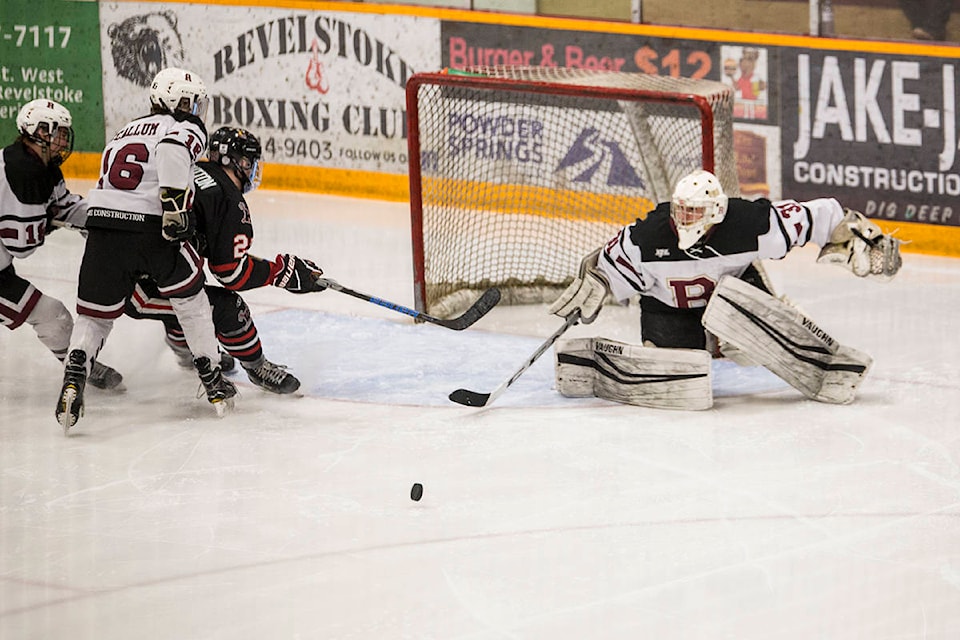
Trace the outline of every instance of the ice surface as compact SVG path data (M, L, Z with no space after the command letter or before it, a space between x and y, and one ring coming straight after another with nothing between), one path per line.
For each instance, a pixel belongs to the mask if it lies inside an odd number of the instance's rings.
M654 411L594 400L563 399L553 389L551 353L546 355L488 409L452 405L445 396L458 387L488 392L511 375L560 322L540 307L497 308L467 332L449 331L338 293L297 296L275 289L248 293L268 357L289 366L304 382L301 397L276 397L257 390L242 379L236 411L220 421L196 395L197 380L177 367L157 323L119 320L100 358L126 375L126 394L88 391L86 415L65 439L52 416L62 370L26 327L0 337L0 639L385 639L619 638L772 640L960 638L960 338L960 261L908 254L902 273L889 284L861 281L838 268L816 265L812 246L768 267L776 285L837 339L870 353L876 361L854 405L832 406L811 402L763 371L715 362L715 408L705 412ZM412 307L409 223L404 205L260 190L252 194L258 256L290 251L313 259L343 285ZM64 229L16 269L43 290L73 306L82 238ZM636 309L611 308L594 324L568 333L636 341ZM424 485L422 501L408 498L414 481Z

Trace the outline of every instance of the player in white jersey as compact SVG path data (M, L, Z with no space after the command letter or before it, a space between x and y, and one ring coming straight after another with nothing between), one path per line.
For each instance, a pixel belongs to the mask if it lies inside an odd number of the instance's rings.
M58 226L84 228L87 215L87 203L80 195L71 194L65 184L60 166L72 152L74 136L71 113L62 104L46 99L38 99L27 103L19 110L17 118L18 138L3 149L0 158L0 294L0 324L13 331L25 323L32 326L41 342L62 362L66 356L74 320L61 301L41 292L31 283L17 274L12 260L26 258L44 243L46 236ZM89 380L97 388L119 388L123 376L108 366L94 362Z
M642 339L648 346L705 349L708 339L700 320L719 280L726 275L741 278L771 293L754 264L759 259L782 259L791 249L811 242L823 248L818 261L845 264L858 276L875 275L892 276L900 266L898 244L860 213L844 209L836 199L825 198L802 202L727 198L714 174L699 169L678 181L671 202L661 203L643 218L624 228L604 246L584 258L578 279L552 304L550 311L564 318L578 310L584 323L593 322L609 292L621 303L639 293Z
M219 348L203 283L202 259L187 241L195 230L195 216L191 210L193 167L206 145L205 112L208 97L203 81L190 71L170 67L156 74L150 90L151 113L122 127L104 149L99 180L89 194L87 228L89 233L79 277L77 308L79 316L72 335L56 416L65 432L82 416L84 387L91 360L95 358L110 333L114 320L124 313L124 304L139 277L150 276L176 311L208 399L220 416L236 394L235 386L223 377L219 365Z

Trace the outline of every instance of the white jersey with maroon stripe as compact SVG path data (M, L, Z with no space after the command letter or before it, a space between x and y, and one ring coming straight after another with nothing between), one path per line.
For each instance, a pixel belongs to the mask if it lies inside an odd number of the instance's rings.
M0 154L0 270L7 268L15 258L26 258L42 245L49 230L48 225L53 219L71 226L83 227L86 221L87 201L78 195L71 194L65 185L60 168L44 166L40 159L32 155L21 142L17 141L2 150Z
M88 193L89 208L110 211L119 219L126 215L161 217L162 211L159 196L160 186L189 189L192 184L192 166L206 147L206 133L199 121L194 118L177 118L168 114L154 114L134 120L120 130L106 146L101 158L101 174L96 187Z
M833 230L843 217L843 209L836 199L826 198L803 202L785 200L772 203L764 199L752 201L731 197L725 220L710 229L702 240L686 251L678 249L677 236L670 219L670 202L662 203L645 218L626 227L605 246L597 264L608 279L614 298L624 302L635 294L654 298L669 307L683 309L705 307L721 277L725 275L741 276L753 261L759 259L781 259L793 248L811 241L820 246L827 243Z

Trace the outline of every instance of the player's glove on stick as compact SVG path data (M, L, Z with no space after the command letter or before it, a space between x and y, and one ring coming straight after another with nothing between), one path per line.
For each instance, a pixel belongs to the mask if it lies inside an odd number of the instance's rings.
M602 247L584 257L580 265L579 274L570 285L549 308L549 312L563 318L567 318L572 313L579 310L581 319L584 324L590 324L595 320L601 309L606 296L610 293L608 281L598 268L598 258Z
M192 193L188 190L165 187L160 187L160 194L161 205L163 210L161 231L164 238L170 242L187 240L194 235L196 227L196 218L192 208Z
M846 209L844 217L833 231L828 244L821 249L817 262L835 264L848 268L859 277L871 276L886 279L893 277L899 270L902 264L899 248L901 241L889 235L885 235L876 224L857 211Z
M276 286L298 294L322 291L327 287L318 280L323 272L315 263L290 254L278 255L274 265L276 269L276 274L273 284Z

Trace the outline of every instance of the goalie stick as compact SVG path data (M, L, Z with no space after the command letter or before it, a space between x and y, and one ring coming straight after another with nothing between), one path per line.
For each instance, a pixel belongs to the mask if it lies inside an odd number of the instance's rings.
M540 345L537 349L513 375L490 393L483 393L462 389L455 390L448 396L451 401L467 406L482 407L492 403L510 386L546 351L571 327L578 323L580 319L580 313L577 311L567 316L564 324Z
M325 287L410 316L417 320L425 321L459 331L468 328L489 312L500 301L501 295L499 289L495 288L487 289L472 306L459 316L449 319L438 318L386 300L353 290L340 284L336 281L328 278L318 277L315 282Z

